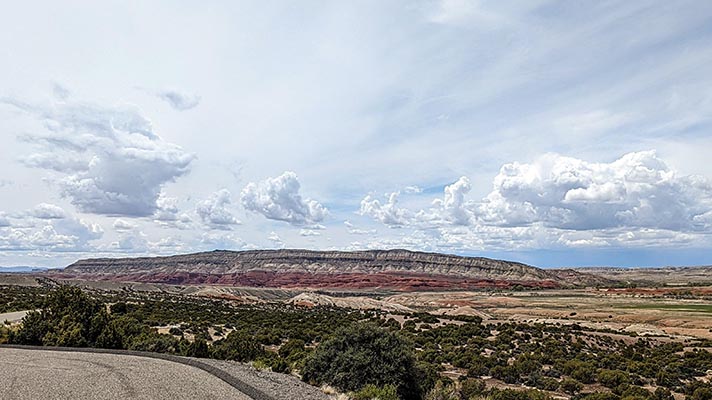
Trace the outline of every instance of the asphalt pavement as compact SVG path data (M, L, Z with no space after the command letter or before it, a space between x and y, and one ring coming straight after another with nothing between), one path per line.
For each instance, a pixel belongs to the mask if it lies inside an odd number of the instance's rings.
M219 378L198 368L170 361L127 355L53 351L6 348L0 347L0 399L28 400L51 399L90 399L94 400L117 399L149 399L153 400L196 399L217 399L250 400L250 398Z
M19 311L15 312L5 313L0 313L0 323L4 323L6 321L13 323L19 322L28 312L29 311Z

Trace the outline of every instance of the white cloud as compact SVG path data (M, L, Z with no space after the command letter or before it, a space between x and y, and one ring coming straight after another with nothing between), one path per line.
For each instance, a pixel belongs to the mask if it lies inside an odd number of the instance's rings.
M224 233L206 232L201 235L199 243L200 248L204 250L230 250L251 249L255 247L248 244L240 238L230 233Z
M391 194L387 203L382 204L368 196L361 202L360 214L369 216L385 225L409 228L400 237L384 240L379 238L367 244L397 245L460 251L553 248L649 246L660 242L700 246L706 243L705 235L712 231L712 183L705 178L678 174L651 150L627 154L610 163L594 163L550 153L529 164L515 163L505 164L493 181L493 189L481 202L466 198L472 186L465 176L445 187L443 198L434 200L430 208L413 210L397 206L397 193ZM349 221L346 225L350 230L353 226Z
M153 216L154 221L164 227L175 228L183 230L189 229L192 225L192 219L189 214L180 212L178 205L178 199L161 194L156 202L157 208Z
M226 189L222 189L212 194L208 199L199 203L196 207L196 212L203 222L209 226L218 229L231 229L232 225L240 224L241 222L233 216L229 208L231 204L231 193Z
M269 178L257 183L250 183L241 191L241 201L244 208L250 211L261 214L270 219L284 221L297 226L321 222L328 214L328 210L316 200L302 197L300 193L300 184L297 176L294 172L288 171L275 178Z
M172 197L165 196L164 194L160 194L156 202L156 210L153 216L155 220L160 221L176 221L178 218L179 209L177 203L177 199Z
M444 187L444 199L437 199L433 201L433 207L427 210L421 210L416 214L415 219L421 223L433 223L439 225L469 225L472 220L472 211L467 207L471 205L465 200L465 196L469 193L472 187L468 178L463 176L454 183Z
M57 252L74 251L86 251L91 248L90 242L99 239L103 236L103 230L99 225L72 217L66 217L61 219L49 219L45 220L37 219L26 220L17 226L10 226L0 227L0 250L13 251L25 250L29 251L36 250Z
M0 228L5 227L10 227L11 225L11 223L9 219L5 214L0 212Z
M99 224L76 218L64 218L53 222L53 225L58 232L69 234L78 238L79 241L83 243L101 238L103 235L104 231Z
M168 236L170 237L165 237L154 243L153 244L154 248L163 253L175 254L184 250L185 248L185 241L178 237L172 237Z
M359 213L370 217L390 227L434 228L438 227L487 225L503 227L524 227L537 224L550 228L569 230L599 230L611 228L655 229L685 231L698 231L712 229L709 216L712 209L712 184L700 176L680 176L652 151L625 154L612 163L594 163L554 154L544 156L530 164L513 163L505 164L493 181L493 190L481 201L468 200L467 195L471 189L471 182L465 177L445 187L443 199L434 199L432 207L414 211L397 205L398 192L392 193L385 205L369 196L362 200Z
M52 92L54 97L58 100L63 101L67 99L71 94L71 91L66 87L56 82L55 81L52 85Z
M134 7L105 3L70 10L57 2L34 8L27 2L14 2L4 10L2 48L10 58L0 65L0 88L14 98L46 99L48 105L26 105L34 119L0 103L0 172L0 197L6 221L26 238L58 220L40 220L29 215L32 206L43 202L61 205L68 214L76 210L112 216L81 214L84 219L109 225L106 239L88 243L107 257L117 236L110 224L118 217L138 223L150 238L181 235L186 251L216 248L200 241L206 227L194 209L217 188L228 187L233 195L233 216L248 220L238 231L244 241L270 245L265 236L273 229L293 246L344 248L353 240L374 245L457 251L497 248L538 249L530 260L579 260L577 249L561 257L546 250L600 246L619 247L626 261L635 259L627 248L654 244L667 249L660 262L704 262L704 249L710 248L712 213L701 204L706 192L691 183L683 191L700 191L700 196L679 196L681 190L652 185L652 195L632 192L616 178L595 180L549 196L560 187L543 179L540 188L522 185L520 194L491 185L501 166L515 161L532 165L543 154L553 152L591 163L609 162L633 150L655 148L678 179L697 172L711 178L712 78L708 66L712 60L711 3L698 1L670 2L591 2L575 7L543 0L513 3L482 0L432 0L340 3L325 7L310 2L297 14L282 7L220 2L208 14L189 7L173 7L170 18L154 18L164 11L158 3L143 2ZM302 194L329 206L331 223L351 218L354 224L318 237L299 237L299 229L314 230L308 222L295 228L255 215L243 216L238 195L244 185L289 170L300 171ZM160 159L177 144L197 157L184 168L176 156L156 163L124 152L145 144ZM460 202L447 203L445 193L435 195L430 188L454 182L463 174L473 181ZM49 251L0 252L0 263L76 257L53 254ZM366 210L366 218L353 215L367 192L385 209ZM39 94L37 88L57 78L72 84L71 91L59 86ZM399 188L401 195L392 211L382 194ZM660 193L676 193L668 210L655 202ZM84 54L92 60L91 68L78 67L75 58L66 54ZM30 30L35 38L31 49L20 39ZM660 223L644 216L646 207L660 215ZM236 231L210 230L216 240ZM107 55L106 40L123 44ZM661 229L675 219L682 222L680 229ZM699 246L695 249L670 248L670 243ZM290 29L295 22L307 23L309 30ZM224 41L224 37L251 38L250 42ZM402 229L386 229L381 221L394 222ZM131 102L143 108L117 105L114 100ZM418 194L404 185L428 188ZM75 101L95 98L99 106ZM290 74L281 67L288 58ZM73 24L84 29L60 29ZM8 228L0 236L14 237Z
M134 231L129 234L122 235L117 241L112 243L111 246L115 251L130 253L146 253L151 247L151 245L144 233L139 231Z
M398 202L399 192L394 192L387 195L388 200L384 203L368 195L361 201L358 213L364 216L369 216L378 221L391 228L395 228L402 227L411 223L412 213L408 210L398 206Z
M347 221L344 221L344 226L345 224L348 233L354 235L365 235L376 234L377 230L373 229L369 230L365 229L361 229L357 227L351 222L349 220L345 220Z
M161 99L168 103L173 109L180 111L184 111L194 108L199 104L201 100L200 96L194 95L171 89L157 91L156 95Z
M317 231L319 230L309 229L300 229L299 234L300 236L307 237L321 236L321 232Z
M389 195L386 203L381 203L378 199L374 199L371 195L368 195L360 202L359 215L369 216L391 228L410 226L430 227L448 225L467 225L471 223L473 217L470 202L466 201L465 196L471 191L471 183L467 177L461 177L455 182L445 187L442 199L435 199L430 208L414 211L398 206L399 192L394 192Z
M270 242L272 242L274 246L281 248L285 246L284 242L279 235L275 231L271 231L267 238Z
M137 225L129 221L122 219L116 219L113 224L114 231L115 230L120 232L127 231L131 231L137 228Z
M36 147L36 152L23 158L23 162L29 166L56 171L61 177L58 182L61 192L81 211L94 214L133 216L149 216L157 210L157 200L164 184L173 181L187 172L194 157L177 146L164 141L154 133L150 122L134 107L111 107L67 101L54 103L50 106L27 104L8 97L0 100L25 111L44 123L47 128L45 132L26 135L22 138Z
M66 217L66 213L61 207L51 204L46 203L42 203L34 207L29 213L36 218L43 219L61 219Z
M486 223L505 226L509 225L520 226L540 222L547 226L564 229L588 230L623 227L680 230L710 229L709 225L702 225L703 215L712 208L712 187L706 179L696 176L680 176L652 151L625 154L612 163L592 163L573 158L550 154L530 164L513 163L504 165L494 180L494 188L478 209L479 215Z
M420 187L416 185L409 185L411 186L406 186L403 190L404 193L409 194L417 194L422 193L423 189Z

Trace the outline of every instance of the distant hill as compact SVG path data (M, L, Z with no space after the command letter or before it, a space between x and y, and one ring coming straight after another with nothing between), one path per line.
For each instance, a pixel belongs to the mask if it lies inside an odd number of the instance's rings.
M626 268L604 267L589 267L575 268L576 271L594 275L604 278L624 282L650 286L661 285L673 286L696 285L712 285L712 266L696 266L676 267L671 266L667 267L636 267Z
M25 266L10 266L8 267L0 266L0 273L33 273L46 271L52 268L47 267Z
M316 288L378 288L400 290L439 290L460 289L528 287L550 288L595 285L610 281L585 273L568 270L550 271L515 262L478 257L465 257L435 253L416 252L404 250L380 250L347 252L335 251L280 250L231 251L217 251L164 257L123 258L104 258L80 260L61 271L48 272L52 276L63 279L104 280L122 282L145 282L175 284L208 284L253 287Z

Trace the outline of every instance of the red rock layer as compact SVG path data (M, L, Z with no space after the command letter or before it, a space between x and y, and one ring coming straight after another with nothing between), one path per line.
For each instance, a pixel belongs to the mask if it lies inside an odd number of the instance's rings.
M518 285L531 288L556 288L560 285L552 280L527 281L485 279L475 279L443 275L407 273L375 273L371 274L355 273L333 273L281 272L253 270L240 273L218 275L214 274L181 272L170 274L157 273L119 274L83 273L79 274L65 273L53 273L52 277L60 279L73 279L126 282L162 283L179 285L200 284L252 287L294 288L330 288L334 289L345 288L351 289L384 288L407 291L418 290L441 290L495 288L508 288Z

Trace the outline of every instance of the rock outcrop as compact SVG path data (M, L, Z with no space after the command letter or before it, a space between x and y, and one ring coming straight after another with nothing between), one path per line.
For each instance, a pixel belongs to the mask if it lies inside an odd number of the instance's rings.
M104 280L127 282L146 282L176 284L205 284L258 287L313 288L378 288L402 290L430 290L471 289L497 287L506 288L514 286L550 288L587 285L592 276L584 273L570 272L563 277L554 272L515 262L478 257L468 257L401 250L384 250L345 252L337 251L283 250L230 251L217 251L164 257L120 258L103 258L80 260L61 271L51 272L54 277L69 279Z

